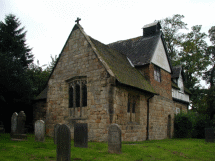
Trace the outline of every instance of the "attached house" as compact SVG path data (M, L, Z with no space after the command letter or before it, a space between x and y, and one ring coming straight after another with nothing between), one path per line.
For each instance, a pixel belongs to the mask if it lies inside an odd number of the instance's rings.
M189 103L189 97L190 93L183 85L184 78L182 68L178 71L179 67L172 67L167 51L159 22L155 22L143 27L143 35L138 37L113 43L106 45L87 35L84 31L81 25L77 21L70 34L59 56L59 58L48 80L47 86L35 100L34 113L34 121L40 119L45 120L46 126L46 134L53 137L54 131L54 125L58 123L63 123L68 125L71 130L71 137L74 138L74 123L87 123L88 127L88 140L97 141L107 141L108 129L111 123L117 123L122 131L122 141L138 141L171 138L173 134L173 125L174 115L178 112L178 108L182 111L187 111Z

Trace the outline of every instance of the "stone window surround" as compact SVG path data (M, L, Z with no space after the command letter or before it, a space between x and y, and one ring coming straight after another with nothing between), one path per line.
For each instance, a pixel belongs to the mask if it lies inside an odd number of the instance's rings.
M82 93L83 91L81 89L82 89L82 85L85 84L87 88L87 77L85 76L76 76L72 78L65 81L68 83L68 91L69 97L70 99L69 89L71 88L75 89L73 91L73 107L69 107L70 105L70 101L68 104L69 113L69 117L72 119L86 119L83 114L83 108L84 108L88 107L86 106L83 107L83 103L82 98L83 93ZM80 107L76 107L76 94L75 85L78 84L79 84L80 88L80 100L79 98L80 102Z
M136 96L129 94L128 97L127 112L128 122L132 123L133 121L133 123L136 122L136 114L135 114L137 111L137 96Z
M161 82L161 71L160 67L159 67L155 65L154 66L154 79L159 82Z

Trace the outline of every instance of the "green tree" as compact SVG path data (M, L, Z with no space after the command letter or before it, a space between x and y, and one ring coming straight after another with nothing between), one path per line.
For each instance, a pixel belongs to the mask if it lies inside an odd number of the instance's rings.
M212 26L210 30L207 32L209 32L209 36L211 43L212 41L212 46L209 46L207 50L207 54L209 58L210 62L210 65L208 69L204 74L204 75L203 79L207 81L210 85L209 89L207 91L207 95L206 100L208 105L207 112L210 117L211 121L213 119L215 112L215 26Z
M201 25L197 25L192 27L192 31L185 35L184 36L184 40L181 45L182 45L182 50L179 54L179 60L183 67L185 71L185 76L187 81L185 82L185 86L190 90L192 94L191 97L192 106L193 108L197 108L199 107L195 107L199 104L199 95L200 87L199 83L202 78L202 76L208 65L210 64L208 55L206 54L207 48L208 47L206 42L205 39L207 36L206 34L201 32Z
M52 61L49 63L45 70L49 72L50 73L51 73L54 67L57 62L59 57L56 55L54 56L56 57L52 57L52 55L50 56Z
M182 29L187 29L187 24L182 21L182 20L184 17L183 15L177 14L176 15L172 15L174 16L170 18L169 17L164 19L159 22L161 22L162 30L163 34L164 32L164 36L166 43L167 49L170 57L173 62L173 64L173 65L177 65L174 61L177 61L178 59L178 55L180 51L181 45L183 38L183 34L179 32L181 28Z
M32 85L32 91L34 98L39 94L41 93L45 86L48 80L48 78L50 74L50 72L46 70L43 70L42 66L39 65L39 61L37 61L37 64L30 64L29 69L28 67L27 73L31 81Z
M26 71L29 64L33 62L33 56L30 48L26 44L25 35L26 37L26 30L24 33L24 27L20 28L21 23L14 15L10 14L5 17L5 22L0 21L0 86L1 90L0 94L2 99L0 100L4 100L7 102L11 102L11 100L17 102L29 102L31 95L31 82L28 76Z

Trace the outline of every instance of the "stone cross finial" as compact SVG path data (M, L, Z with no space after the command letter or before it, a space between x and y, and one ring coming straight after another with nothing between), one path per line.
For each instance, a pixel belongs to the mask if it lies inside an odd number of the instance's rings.
M80 20L81 20L78 16L77 19L77 20L75 21L78 25Z

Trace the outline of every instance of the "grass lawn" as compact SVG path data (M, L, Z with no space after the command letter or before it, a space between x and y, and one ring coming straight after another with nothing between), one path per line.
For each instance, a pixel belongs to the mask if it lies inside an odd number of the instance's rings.
M98 160L105 161L134 161L157 160L179 161L186 160L201 160L215 161L215 143L206 143L204 139L167 139L163 140L157 140L137 142L122 142L122 154L108 154L108 143L88 142L88 148L80 148L74 147L74 141L71 141L71 161L75 160L90 161ZM56 146L52 138L46 137L44 143L36 142L33 134L27 134L28 138L28 141L10 141L10 134L0 134L0 161L26 161L30 160L45 161L56 161Z

